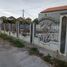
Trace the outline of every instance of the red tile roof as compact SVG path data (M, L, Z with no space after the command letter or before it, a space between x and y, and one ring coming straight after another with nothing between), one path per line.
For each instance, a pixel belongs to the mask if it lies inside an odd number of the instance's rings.
M44 13L57 11L66 10L67 10L67 4L66 6L62 6L56 7L48 8L45 10L44 10L41 12L39 13Z

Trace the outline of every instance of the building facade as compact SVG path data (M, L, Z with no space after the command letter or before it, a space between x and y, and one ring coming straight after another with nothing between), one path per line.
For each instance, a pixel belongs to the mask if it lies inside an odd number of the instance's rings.
M45 43L49 43L49 45L51 41L51 44L55 42L57 47L56 51L57 49L60 53L65 54L67 53L67 49L66 45L67 47L66 40L67 42L66 35L66 28L67 26L65 26L67 21L67 17L66 18L67 11L67 6L59 6L61 7L57 7L49 8L40 12L39 15L38 19L39 21L40 28L42 32L43 33L39 33L40 35L39 36L41 37L39 37L41 41L43 41ZM64 17L65 15L66 19L62 20L64 19L60 17L64 16L62 17ZM54 43L54 45L55 45L55 44Z

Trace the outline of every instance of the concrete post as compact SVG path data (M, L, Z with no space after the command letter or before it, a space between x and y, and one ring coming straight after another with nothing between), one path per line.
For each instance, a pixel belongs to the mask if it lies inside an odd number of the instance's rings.
M33 45L34 41L34 25L35 24L31 23L30 28L30 43L32 43Z
M16 25L16 32L18 38L19 36L19 22L17 22Z
M11 34L11 24L9 22L9 37Z
M34 44L34 40L35 32L35 24L33 22L33 42Z
M0 25L0 32L1 30L1 23Z
M61 15L60 18L60 22L59 35L59 47L60 45L59 49L59 53L64 55L65 57L67 50L66 51L67 48L67 22L66 24L67 20L67 19L63 20L65 19L63 18L67 18L67 16L63 15Z

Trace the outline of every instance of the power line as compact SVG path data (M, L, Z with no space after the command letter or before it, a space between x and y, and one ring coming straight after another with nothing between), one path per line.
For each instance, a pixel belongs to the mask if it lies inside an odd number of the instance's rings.
M34 18L33 15L32 16L29 12L25 11L26 13L27 14L31 16L33 18Z
M15 11L19 12L18 11L22 12L20 13L22 18L24 18L26 13L27 17L28 16L33 18L34 19L33 15L32 15L25 9L20 10L22 9L0 9L1 10L9 12L13 11L11 12ZM30 10L30 9L29 8L29 10ZM16 12L16 14L17 14L17 13Z

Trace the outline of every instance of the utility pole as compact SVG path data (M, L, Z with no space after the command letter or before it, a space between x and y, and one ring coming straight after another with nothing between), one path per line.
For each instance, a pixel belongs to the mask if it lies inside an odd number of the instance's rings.
M25 12L23 8L22 13L22 18L24 18L24 12Z

